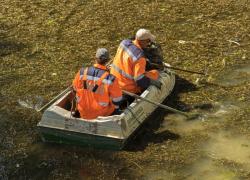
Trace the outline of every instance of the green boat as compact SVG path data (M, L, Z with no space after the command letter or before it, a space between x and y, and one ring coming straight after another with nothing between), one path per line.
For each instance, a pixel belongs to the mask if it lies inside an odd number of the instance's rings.
M155 110L157 106L137 98L119 115L106 116L104 117L100 116L93 120L89 120L73 117L70 108L73 95L69 89L65 94L45 110L40 121L37 125L43 141L64 144L71 144L86 147L104 149L118 150L122 149L139 128ZM167 69L163 69L165 70L160 72L160 81L162 82L162 86L160 90L153 86L150 86L139 96L145 99L159 103L163 102L173 89L175 84L175 76L173 72Z

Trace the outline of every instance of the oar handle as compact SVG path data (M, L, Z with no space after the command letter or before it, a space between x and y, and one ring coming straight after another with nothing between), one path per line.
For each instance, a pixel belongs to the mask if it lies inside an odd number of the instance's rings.
M149 100L138 95L124 90L122 90L123 93L128 95L142 100L150 103L160 107L167 110L177 113L181 114L187 117L189 117L189 114L178 110L162 104Z
M69 86L68 88L63 91L49 102L39 109L38 112L41 112L42 111L57 100L68 92L72 87L73 86Z
M201 72L199 72L188 70L183 69L171 66L168 66L163 63L162 65L154 63L150 63L152 62L149 63L155 66L161 67L165 67L169 69L172 69L181 71L195 74L205 75L205 73Z
M178 70L185 72L196 74L205 75L205 73L193 71L187 70L182 69L170 66L168 66L164 65L164 67L171 69Z

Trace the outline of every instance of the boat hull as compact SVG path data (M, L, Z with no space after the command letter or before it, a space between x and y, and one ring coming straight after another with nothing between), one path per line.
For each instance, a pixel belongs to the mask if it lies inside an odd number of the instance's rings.
M53 143L63 144L74 145L83 147L88 148L102 149L113 150L119 150L123 148L125 144L125 140L108 137L95 135L85 134L86 133L71 132L63 130L50 128L44 127L39 127L39 131L41 135L41 137L44 142Z

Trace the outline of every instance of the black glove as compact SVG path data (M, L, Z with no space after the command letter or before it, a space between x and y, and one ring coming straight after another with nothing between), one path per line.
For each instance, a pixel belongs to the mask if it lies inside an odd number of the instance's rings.
M161 89L162 83L158 80L156 80L150 79L150 85L156 86L158 89Z
M114 110L113 115L120 115L123 111L118 108Z

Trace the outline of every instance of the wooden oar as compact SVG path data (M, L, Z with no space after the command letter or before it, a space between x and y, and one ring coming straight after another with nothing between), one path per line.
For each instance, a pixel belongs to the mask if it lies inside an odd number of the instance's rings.
M198 72L189 70L181 69L176 67L170 66L168 66L163 63L162 65L154 63L149 62L151 63L149 64L152 64L154 66L162 67L162 66L169 69L172 69L181 71L195 74L206 75L206 74L202 72Z
M68 88L63 91L49 102L39 109L38 112L41 112L42 111L57 100L67 93L72 87L73 86L69 86Z
M193 119L199 116L198 114L191 114L178 110L162 104L149 100L138 95L124 90L122 90L123 93L127 95L132 96L132 97L140 99L149 103L154 104L154 105L170 111L183 115L189 119Z

